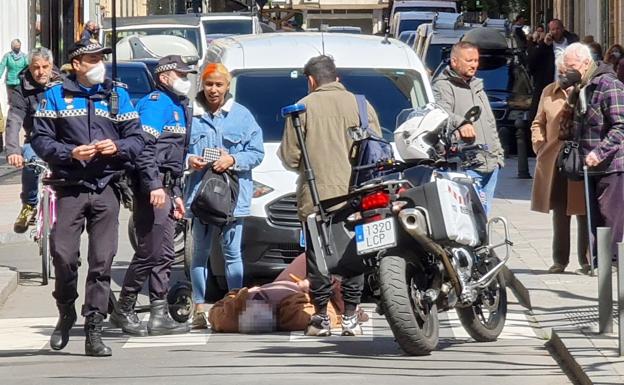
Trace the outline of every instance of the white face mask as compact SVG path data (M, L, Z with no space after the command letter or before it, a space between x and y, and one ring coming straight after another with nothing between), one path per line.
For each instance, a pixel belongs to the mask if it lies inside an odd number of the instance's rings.
M188 79L176 78L173 83L171 87L171 90L176 94L180 96L187 96L191 88L191 81Z
M104 82L106 73L106 69L104 63L105 62L99 62L98 64L88 71L85 75L90 83L95 85L96 84L100 84Z

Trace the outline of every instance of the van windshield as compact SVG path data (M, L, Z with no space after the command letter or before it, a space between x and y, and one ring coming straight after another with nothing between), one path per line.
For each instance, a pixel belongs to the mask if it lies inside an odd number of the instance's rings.
M307 95L307 80L300 69L274 69L270 70L251 70L236 72L231 85L231 91L236 101L250 110L263 130L264 140L268 142L277 142L281 140L283 131L284 121L280 114L281 108L294 103ZM397 115L404 109L422 106L428 102L421 76L416 71L410 70L376 69L338 69L339 75L342 82L348 90L356 94L363 94L376 110L386 139L392 140Z
M431 20L421 19L409 19L407 20L401 20L398 28L397 35L405 31L416 31L418 27L422 24L431 22Z
M445 48L449 53L452 46L452 44L430 44L427 51L425 58L425 65L430 71L435 71L444 58L443 55Z

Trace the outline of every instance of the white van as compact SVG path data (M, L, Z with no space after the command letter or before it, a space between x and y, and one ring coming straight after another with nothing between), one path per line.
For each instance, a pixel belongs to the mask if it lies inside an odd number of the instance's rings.
M402 12L434 12L456 13L457 11L456 1L442 1L438 0L422 1L410 1L398 0L393 2L393 5L390 16L391 30L394 28L393 21L396 14Z
M411 31L416 31L419 26L426 23L430 23L435 18L436 14L435 12L400 12L395 14L390 33L392 36L399 37L402 32Z
M352 92L365 95L378 113L385 137L392 139L397 115L401 110L423 105L433 100L428 74L412 49L398 40L366 35L325 33L276 33L251 36L234 36L213 41L206 54L206 62L222 62L231 72L233 77L230 90L235 100L251 110L262 129L265 143L265 159L253 172L255 188L250 217L244 222L243 249L246 275L254 277L272 277L301 252L301 228L297 216L295 192L297 175L284 169L276 153L282 137L284 122L280 115L280 108L296 102L307 94L307 80L301 70L309 59L323 53L334 57L342 83ZM211 257L211 266L219 281L223 282L223 259ZM220 255L220 250L213 250L212 256Z

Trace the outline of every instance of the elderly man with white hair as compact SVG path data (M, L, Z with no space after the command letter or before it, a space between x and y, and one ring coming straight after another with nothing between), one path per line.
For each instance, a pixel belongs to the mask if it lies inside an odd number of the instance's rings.
M589 47L579 43L573 43L564 50L564 65L570 71L578 71L581 76L580 84L577 85L578 97L574 107L574 116L572 126L572 136L579 140L586 164L592 173L589 185L591 202L593 206L591 227L594 232L597 226L606 226L612 228L612 250L615 256L617 243L622 241L624 230L624 218L619 209L624 201L624 84L618 80L611 66L606 63L594 63ZM580 273L587 273L587 269L583 269Z

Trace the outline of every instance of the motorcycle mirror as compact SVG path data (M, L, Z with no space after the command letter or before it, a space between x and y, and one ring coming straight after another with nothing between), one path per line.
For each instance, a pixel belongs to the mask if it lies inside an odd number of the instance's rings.
M470 122L473 123L477 121L480 117L482 111L480 107L481 106L474 106L468 110L465 115L465 119Z

